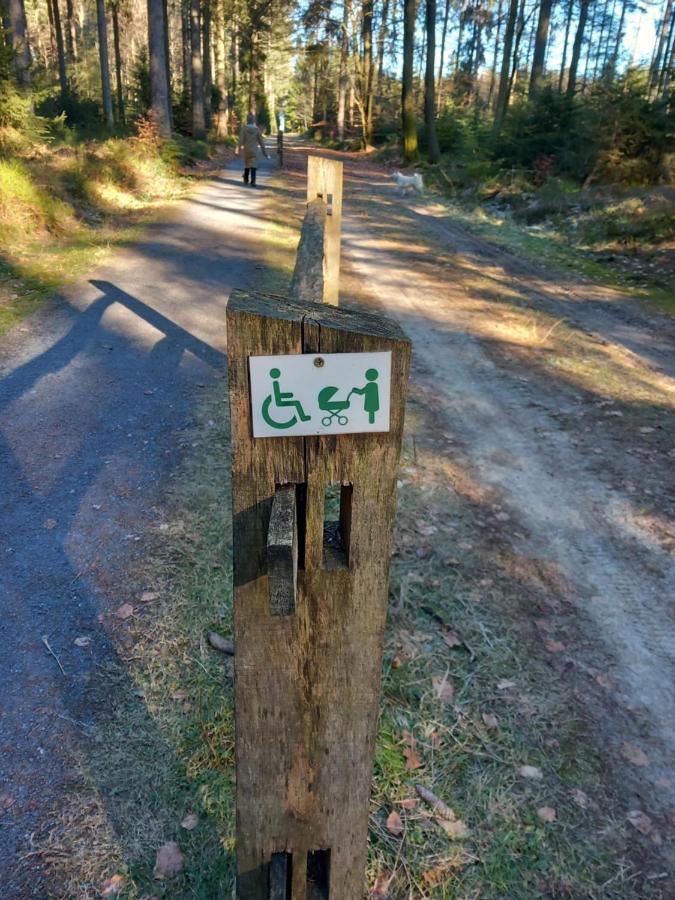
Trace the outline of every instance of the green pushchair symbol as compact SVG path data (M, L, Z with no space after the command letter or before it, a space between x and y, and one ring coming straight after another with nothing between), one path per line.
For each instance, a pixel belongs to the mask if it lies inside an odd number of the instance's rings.
M322 418L321 423L324 427L329 427L335 418L340 426L345 426L348 422L348 417L342 413L350 407L350 400L349 396L346 400L337 400L333 399L339 388L332 386L327 386L320 391L318 395L318 408L328 414Z

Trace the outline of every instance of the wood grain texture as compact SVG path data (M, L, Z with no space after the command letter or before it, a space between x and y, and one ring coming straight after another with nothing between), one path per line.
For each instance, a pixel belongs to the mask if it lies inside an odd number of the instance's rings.
M320 303L324 301L327 288L326 268L328 263L325 251L326 205L323 199L318 198L308 203L302 227L290 289L290 295L299 300Z
M309 204L318 197L322 197L328 207L326 219L324 248L325 260L325 281L323 302L338 306L339 300L342 206L343 202L343 162L318 156L308 155L307 188L307 200Z
M294 484L277 487L272 504L267 544L267 557L270 611L271 615L291 615L295 610L297 586L298 546L296 488Z
M315 889L307 880L307 853L330 849L330 900L359 900L364 886L370 781L378 708L383 635L387 608L389 559L410 352L409 341L396 324L381 317L236 290L227 305L232 431L235 599L235 658L238 898L268 898L271 854L286 851L292 854L293 900L302 900ZM337 353L392 350L391 432L304 438L252 439L247 359L251 355L315 352ZM270 514L277 484L305 485L301 514L304 521L295 613L286 617L270 614L266 548ZM324 568L324 498L327 485L351 484L349 514L342 517L349 532L349 561L341 569Z

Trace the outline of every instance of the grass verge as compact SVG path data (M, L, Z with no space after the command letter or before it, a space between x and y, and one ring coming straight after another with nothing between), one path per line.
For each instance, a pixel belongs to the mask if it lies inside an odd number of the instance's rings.
M0 337L54 293L96 265L110 249L136 240L139 228L168 203L184 196L193 187L195 179L211 171L207 165L208 146L182 138L161 144L148 129L139 137L74 143L26 141L17 131L0 128Z

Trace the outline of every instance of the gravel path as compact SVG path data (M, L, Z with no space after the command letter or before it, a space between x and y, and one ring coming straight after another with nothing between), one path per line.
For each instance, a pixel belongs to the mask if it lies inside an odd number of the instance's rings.
M141 534L157 519L152 505L159 486L177 464L182 431L187 428L201 389L222 375L225 359L225 302L231 288L255 283L264 228L265 166L257 190L243 187L238 168L227 170L153 226L133 249L117 254L88 281L76 285L44 312L10 334L0 354L0 684L0 893L4 899L39 896L39 887L21 881L18 855L31 854L30 834L59 803L78 753L78 737L87 731L97 713L93 691L97 666L115 659L106 631L106 617L138 594L129 576L139 552Z

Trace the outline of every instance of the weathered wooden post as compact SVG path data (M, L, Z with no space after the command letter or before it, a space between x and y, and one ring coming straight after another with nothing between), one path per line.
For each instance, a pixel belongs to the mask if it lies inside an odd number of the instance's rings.
M409 341L394 322L377 316L235 290L227 307L229 382L232 430L237 804L237 897L241 900L359 900L363 895L372 761L378 713L383 635L387 609L389 561L410 352ZM325 515L327 490L338 486L340 511L333 522Z
M307 201L310 203L318 198L322 198L326 205L326 218L324 248L326 260L326 272L324 302L338 306L339 291L341 227L343 192L343 162L310 155L308 161Z
M279 129L277 133L277 154L279 167L283 169L284 161L284 133L283 129Z

